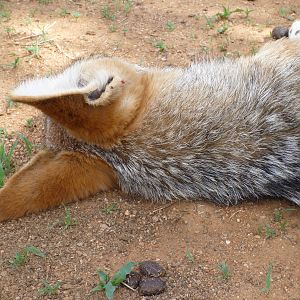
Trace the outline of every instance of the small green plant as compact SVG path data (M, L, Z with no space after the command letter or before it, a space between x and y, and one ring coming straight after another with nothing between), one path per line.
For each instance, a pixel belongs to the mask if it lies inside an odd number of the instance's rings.
M29 258L29 254L32 254L39 257L43 258L47 255L45 253L40 250L40 249L33 246L27 246L25 249L19 252L16 252L15 256L11 259L9 261L10 265L15 268L23 265L27 262Z
M40 58L40 50L39 45L37 40L35 43L34 43L30 46L25 47L25 48L31 55L31 57Z
M165 28L169 31L173 31L175 28L175 24L171 21L167 21L165 25Z
M103 212L107 214L112 214L114 212L119 210L119 208L118 208L116 203L112 203L112 204L102 209Z
M226 262L222 262L218 264L218 268L221 274L223 279L226 280L228 280L230 276L230 273L228 265L227 266Z
M82 15L80 13L76 11L72 11L71 14L76 20Z
M270 239L276 236L276 230L271 227L267 224L263 225L260 225L258 228L257 234L262 235L264 232L265 238L266 239Z
M215 15L210 17L204 16L204 17L206 21L207 26L211 29L213 29L215 27L214 23L216 22L217 18Z
M58 14L62 17L66 17L68 13L67 9L65 8L61 8L58 10Z
M243 10L243 12L245 15L246 19L248 19L251 12L255 11L248 8L247 8Z
M33 126L33 120L34 119L30 118L26 120L26 122L25 126L29 128L32 128Z
M228 24L224 24L219 28L218 27L217 31L220 35L221 34L225 33L228 29L229 28Z
M19 65L21 61L22 60L18 57L14 59L11 63L0 65L0 67L6 68L10 68L14 69L17 68L18 64Z
M1 10L0 13L0 21L8 21L11 17L11 13L8 11Z
M186 251L185 255L187 260L192 263L196 262L195 261L194 257L190 249L188 243L186 246Z
M127 28L123 28L122 31L125 36L128 31L128 29Z
M6 106L7 109L10 109L14 107L15 106L15 102L10 98L11 97L5 96Z
M108 300L113 300L115 290L118 288L121 283L125 280L127 276L133 269L136 265L137 264L133 262L129 262L125 264L124 264L114 275L110 280L109 275L102 271L98 271L99 281L98 285L95 287L89 292L94 293L104 290L106 296Z
M244 12L244 10L239 8L238 8L234 10L232 10L228 7L223 6L223 11L216 14L217 17L222 20L228 20L230 16L234 13L240 12Z
M53 2L51 1L53 0L38 0L38 3L41 4L47 5Z
M71 213L69 208L65 207L65 211L64 226L65 229L68 229L73 226L77 224L77 221L76 220L72 218Z
M50 285L47 281L43 281L43 287L39 289L39 293L43 296L48 295L52 295L57 294L58 291L62 285L63 284L59 281L53 285Z
M131 0L123 0L124 10L125 15L127 16L130 11L133 4L133 1Z
M8 36L12 36L10 35L16 32L15 28L11 27L5 27L4 30L7 34Z
M115 20L116 17L114 13L113 14L109 6L107 5L106 5L102 7L101 12L102 17L109 20Z
M280 17L284 18L290 21L293 21L295 18L291 15L295 13L295 11L293 9L284 7L282 7L279 9L279 13Z
M109 27L109 30L112 32L116 32L116 25L115 24L111 24Z
M265 283L265 287L262 289L261 290L263 293L268 294L270 290L271 284L272 268L273 270L272 264L269 264L266 276Z
M281 209L275 209L273 217L274 222L277 222L275 223L281 222L283 218L283 214Z
M159 49L160 52L164 52L166 49L167 48L165 43L162 41L157 41L154 45L154 47Z

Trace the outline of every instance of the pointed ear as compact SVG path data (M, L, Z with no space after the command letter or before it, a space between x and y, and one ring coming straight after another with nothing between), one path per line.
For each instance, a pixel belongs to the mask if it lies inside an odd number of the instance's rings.
M117 77L109 77L104 86L97 87L97 82L92 82L83 87L79 79L75 86L67 86L66 80L64 86L57 87L62 83L55 78L44 78L27 81L23 83L12 92L11 97L13 101L27 104L37 108L67 129L74 137L89 143L100 144L106 141L111 133L118 124L115 117L118 103L118 99L121 94L122 88L122 82L118 82Z

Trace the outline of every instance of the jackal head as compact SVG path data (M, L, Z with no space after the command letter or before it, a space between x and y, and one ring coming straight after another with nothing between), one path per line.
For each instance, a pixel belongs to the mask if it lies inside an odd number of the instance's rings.
M133 121L136 120L141 108L143 102L147 97L147 80L144 73L137 71L137 67L115 59L93 57L88 59L78 61L60 73L54 76L34 79L23 82L16 88L12 91L11 96L12 100L32 105L40 110L67 129L72 136L85 142L105 146L115 143L118 138L125 134L126 129L133 125Z

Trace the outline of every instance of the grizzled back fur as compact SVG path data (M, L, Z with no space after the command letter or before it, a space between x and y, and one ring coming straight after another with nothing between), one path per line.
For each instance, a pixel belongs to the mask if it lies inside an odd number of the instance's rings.
M93 109L103 109L115 104L108 98L93 108L93 101L107 91L103 85L107 81L108 87L118 77L119 82L130 83L130 92L118 92L116 99L122 98L120 106L116 106L120 115L124 113L131 116L124 126L118 126L109 140L102 139L103 128L97 127L99 138L87 133L79 135L79 127L84 127L85 119L71 127L67 121L62 121L55 113L37 105L42 110L52 118L47 120L48 147L55 150L77 151L103 160L114 170L120 187L124 192L155 200L190 199L208 199L214 202L228 204L236 204L246 199L257 199L267 197L283 197L300 205L300 35L291 33L292 39L282 39L265 45L256 56L235 59L203 60L185 69L145 69L119 62L110 72L101 68L101 57L82 61L76 79L76 89L68 94L84 94L86 100ZM100 87L94 96L88 88L81 90L83 76L87 86L98 76L102 79L97 81ZM130 72L119 72L119 68L130 68ZM97 115L94 119L101 122L103 116ZM86 132L95 130L92 123ZM87 64L91 64L87 71L83 68ZM95 64L98 60L100 65L94 70ZM130 103L141 103L136 105L132 108Z

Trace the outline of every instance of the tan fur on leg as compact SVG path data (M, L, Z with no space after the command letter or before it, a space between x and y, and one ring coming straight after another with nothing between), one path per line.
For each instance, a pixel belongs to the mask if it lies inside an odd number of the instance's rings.
M33 213L57 206L62 203L66 203L84 198L93 193L110 189L114 186L116 181L112 169L105 163L98 159L92 158L79 153L63 151L56 154L49 151L45 151L39 153L31 162L9 179L4 188L0 190L0 222L6 220L17 218L29 213Z

